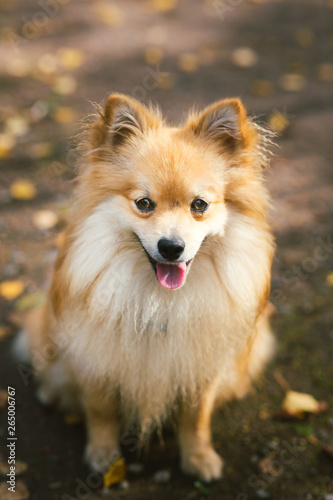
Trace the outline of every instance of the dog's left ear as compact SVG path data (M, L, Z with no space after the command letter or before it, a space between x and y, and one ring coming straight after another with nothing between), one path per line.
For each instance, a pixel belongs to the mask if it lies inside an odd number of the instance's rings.
M251 138L255 132L249 121L244 107L242 103L239 99L225 99L211 105L198 115L190 117L187 126L198 136L208 140L215 144L223 153L233 153L247 146Z

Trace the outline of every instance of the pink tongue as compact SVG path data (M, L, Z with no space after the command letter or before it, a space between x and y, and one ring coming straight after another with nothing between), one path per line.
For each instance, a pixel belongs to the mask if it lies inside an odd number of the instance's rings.
M157 262L157 278L160 284L165 288L170 289L174 289L180 287L184 282L186 274L186 263L182 262L177 264L169 264Z

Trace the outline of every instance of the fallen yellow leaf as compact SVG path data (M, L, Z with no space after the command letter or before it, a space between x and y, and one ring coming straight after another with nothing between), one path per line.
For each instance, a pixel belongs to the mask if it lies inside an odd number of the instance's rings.
M304 48L308 47L313 44L315 36L314 35L313 31L312 31L308 28L303 27L305 28L300 28L296 31L295 36L295 38L299 45Z
M55 84L53 87L54 92L61 95L69 95L74 93L77 87L77 80L73 77L69 75L65 75L57 77Z
M162 49L158 47L147 47L145 50L145 59L148 64L152 65L157 64L163 60L164 54Z
M123 457L119 457L110 467L108 471L104 474L103 478L104 486L105 488L109 488L111 485L119 483L123 481L125 477L126 471L125 461Z
M170 11L175 9L177 5L177 0L153 0L153 5L156 10L162 12Z
M0 133L0 158L4 158L8 156L11 150L12 150L16 143L16 139L15 138L12 134L6 133Z
M333 286L333 272L330 272L326 277L326 281L329 286Z
M178 61L178 65L181 70L185 72L195 72L198 70L199 64L198 56L196 54L190 53L185 53L181 55L180 54Z
M207 66L212 65L215 61L218 54L216 50L208 48L204 48L206 49L201 49L198 54L198 58L199 64Z
M48 157L53 153L53 147L52 143L48 142L44 141L46 142L34 143L36 144L31 144L27 149L28 154L34 159L38 159Z
M318 68L318 76L319 80L326 82L330 82L333 81L333 64L329 63L322 63Z
M0 295L5 299L10 301L15 299L22 294L25 288L25 285L19 280L14 280L10 281L5 281L1 283L0 284Z
M167 72L161 72L157 75L157 79L158 87L161 89L168 90L174 87L174 78L172 74Z
M98 16L101 22L108 25L113 26L119 26L123 24L123 14L119 7L105 3L98 3L92 6L94 11Z
M10 185L10 193L12 197L13 198L19 200L30 200L36 197L37 191L35 186L31 181L24 179L19 179Z
M269 116L268 121L269 124L272 129L273 130L280 133L284 132L288 127L290 123L288 119L284 113L277 111L275 111Z
M253 82L252 87L252 93L257 96L264 97L270 96L273 95L275 90L272 82L265 80L257 80Z
M74 48L69 48L63 47L58 50L56 54L57 60L61 66L65 68L70 70L79 68L83 63L85 59L85 55L80 49Z
M240 47L236 49L231 53L231 60L234 65L238 67L247 68L254 66L257 63L258 57L254 50L253 50L249 47Z
M7 74L14 77L22 77L26 76L29 72L31 68L31 66L28 60L23 59L19 58L14 58L9 60L6 69Z
M29 130L28 122L26 118L20 115L14 115L6 120L5 123L5 131L10 134L19 137L17 136L22 136L26 135Z
M74 109L69 107L62 106L55 109L53 116L54 120L58 123L71 123L75 121L76 119L76 113Z
M303 62L299 61L293 61L287 65L287 69L286 73L289 74L296 74L305 76L308 72L308 68L307 67Z
M320 404L314 397L310 395L305 393L301 393L293 391L288 391L283 402L282 406L282 410L288 414L292 416L302 416L304 412L311 413L318 413L320 410Z
M305 77L303 75L295 73L287 73L283 75L282 75L280 79L279 78L279 83L282 89L286 91L292 92L296 92L300 91L305 87L306 81Z
M55 72L57 68L57 62L56 58L53 54L49 53L45 53L38 59L37 63L37 67L40 72L47 74L51 74Z

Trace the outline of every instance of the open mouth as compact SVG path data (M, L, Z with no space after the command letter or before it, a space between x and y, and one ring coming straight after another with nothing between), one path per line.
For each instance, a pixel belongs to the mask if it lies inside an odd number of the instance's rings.
M186 262L185 261L176 263L158 261L152 258L142 244L142 246L148 259L151 264L156 275L158 281L164 288L169 289L174 289L178 288L183 285L186 277L187 272L191 264L193 259Z

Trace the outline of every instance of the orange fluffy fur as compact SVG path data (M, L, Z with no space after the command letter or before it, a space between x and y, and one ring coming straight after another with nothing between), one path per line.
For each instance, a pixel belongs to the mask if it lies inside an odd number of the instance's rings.
M172 414L178 417L182 469L207 481L219 478L222 472L222 461L211 445L210 420L215 401L244 395L273 352L273 339L269 325L270 306L268 302L271 264L274 246L267 216L269 199L263 183L262 170L267 163L265 133L248 118L240 99L229 99L217 102L200 113L192 113L182 128L171 128L164 124L158 111L147 108L130 98L117 94L110 96L104 108L88 126L82 140L80 170L74 204L63 247L59 252L47 305L38 318L32 318L27 326L32 362L36 367L40 384L39 395L44 402L84 410L88 430L87 461L95 469L103 472L120 452L121 423L140 420L143 431L148 431L153 424L159 424ZM158 261L158 239L176 236L185 241L184 260L189 261L185 283L176 290L165 290L157 280L146 253ZM155 210L148 212L139 211L134 201L146 196L154 201ZM203 198L209 205L205 212L196 212L191 209L192 199Z

